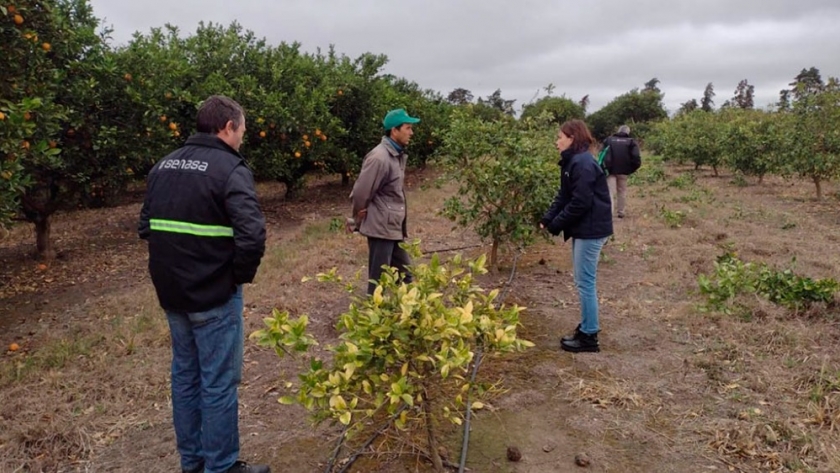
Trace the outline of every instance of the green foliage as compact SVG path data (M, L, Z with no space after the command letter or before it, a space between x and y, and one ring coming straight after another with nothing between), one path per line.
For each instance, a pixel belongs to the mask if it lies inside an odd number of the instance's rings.
M527 119L521 122L489 121L478 120L467 111L458 110L454 113L447 132L444 136L440 159L451 179L456 179L459 184L457 195L446 200L442 213L464 227L473 227L483 240L492 242L491 265L497 265L497 251L500 245L509 244L524 246L532 243L537 232L537 222L550 203L557 181L557 154L551 142L557 131L542 122Z
M486 292L476 284L476 277L487 272L484 255L475 260L464 260L460 255L445 263L434 254L429 262L414 265L411 269L415 281L404 284L392 267L384 272L373 296L353 299L348 311L340 315L337 326L340 342L327 348L333 355L329 364L315 358L311 360L296 386L289 382L292 394L282 397L280 403L298 403L311 411L315 421L334 420L350 427L351 434L368 427L371 419L387 415L396 416L395 426L410 433L433 422L426 415L460 424L459 411L464 407L465 393L472 387L465 377L479 347L485 354L524 350L534 344L516 337L521 306L497 306L498 290ZM316 343L304 330L308 321L305 315L293 321L285 312L275 311L272 317L265 320L266 327L250 335L262 345L274 348L281 357L289 350L303 352ZM316 277L320 281L343 283L334 270ZM408 250L415 253L420 250L416 244ZM346 287L352 292L353 284Z
M662 218L666 224L670 228L680 228L684 222L686 218L687 214L683 211L679 210L672 210L668 209L663 205L660 209L659 213Z
M421 89L417 84L382 73L388 58L366 52L355 59L336 53L332 47L327 52L303 53L298 43L270 45L235 22L228 26L200 23L194 33L185 36L174 27L155 28L146 34L136 33L127 46L111 47L87 0L19 0L14 7L0 9L0 62L4 74L0 89L0 227L19 216L37 224L39 251L49 252L49 216L59 209L110 205L131 180L143 179L156 161L179 146L193 131L199 103L211 94L229 95L245 107L248 129L242 149L258 179L284 182L291 192L301 188L308 173L339 173L347 185L364 156L382 137L381 119L388 109L402 107L422 119L409 150L412 165L423 165L439 146L437 136L448 122L450 105L437 93Z
M630 126L633 136L639 139L645 138L651 124L668 117L662 101L664 95L656 89L639 90L634 89L629 92L615 98L605 106L587 117L587 121L595 138L600 141L615 133L619 126L625 124Z
M661 153L666 160L673 160L679 163L693 162L696 168L703 166L710 166L714 169L716 176L718 167L721 163L723 150L726 145L720 122L716 119L717 115L705 112L701 110L696 110L678 116L671 120L657 123L654 127L648 142L657 153Z
M714 265L716 271L710 276L700 274L698 281L700 292L707 297L709 309L727 312L731 309L729 304L732 299L741 294L757 294L776 304L799 310L818 302L827 303L833 301L834 295L840 288L840 283L832 278L814 280L814 279L797 275L790 269L776 270L763 263L742 262L733 252L728 252L718 258Z
M559 125L571 119L583 119L585 116L585 109L578 103L565 97L558 97L546 96L533 103L524 106L521 115L521 119L531 119L540 117L543 114L548 114L552 123Z
M835 78L831 78L821 91L812 93L805 91L800 93L801 98L794 103L791 111L788 131L794 138L789 147L789 172L811 180L815 183L817 199L822 199L822 182L840 177L840 82ZM799 85L800 90L805 85Z
M718 167L725 166L736 174L739 183L746 184L745 177L756 176L760 184L765 175L773 174L785 177L797 176L811 180L815 184L817 200L822 199L822 183L840 178L840 81L830 77L827 83L823 83L818 70L811 68L800 73L792 84L792 89L783 91L783 102L777 111L760 111L750 109L750 87L744 80L739 84L738 95L730 105L716 112L699 110L683 110L672 119L656 124L645 144L650 149L680 163L693 162L696 167L711 166L717 175Z
M661 181L665 179L664 161L662 157L658 155L645 155L643 161L642 165L636 172L629 176L628 180L628 184L632 185L649 184L653 184Z

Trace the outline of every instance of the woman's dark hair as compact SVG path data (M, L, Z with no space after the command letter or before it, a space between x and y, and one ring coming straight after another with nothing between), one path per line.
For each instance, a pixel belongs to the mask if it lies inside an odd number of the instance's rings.
M200 107L197 114L197 132L217 134L224 129L228 121L232 121L235 129L239 129L244 119L244 112L242 107L234 100L224 96L218 95L214 95L207 98Z
M587 125L581 120L577 119L573 119L562 124L560 128L563 134L573 139L573 142L569 149L576 153L581 153L591 149L595 141Z

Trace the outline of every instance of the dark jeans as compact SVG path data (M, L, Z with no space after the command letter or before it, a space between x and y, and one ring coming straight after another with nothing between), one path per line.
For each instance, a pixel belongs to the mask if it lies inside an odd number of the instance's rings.
M183 470L191 470L204 463L206 473L226 472L238 458L240 449L238 426L238 399L237 388L241 380L244 336L242 287L240 285L228 302L221 306L204 312L194 313L167 313L171 333L173 357L171 371L173 418L177 444Z
M394 267L398 270L404 281L408 283L412 281L411 276L406 267L411 264L411 259L407 252L399 246L402 240L390 240L368 237L369 255L369 279L368 294L373 294L383 271L382 268L383 265Z

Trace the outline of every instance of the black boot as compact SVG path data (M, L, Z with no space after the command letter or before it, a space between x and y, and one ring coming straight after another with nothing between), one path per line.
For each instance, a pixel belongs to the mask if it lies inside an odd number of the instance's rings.
M580 332L581 325L579 324L578 324L573 333L569 335L562 337L561 342L568 342L574 340L575 340L581 336L582 332Z
M227 470L227 473L270 473L270 468L265 465L250 465L245 462L241 461L237 461L234 465Z
M580 331L580 335L575 339L569 341L563 340L561 343L562 350L575 353L582 352L599 352L600 350L597 333L593 334L587 334Z
M182 469L182 473L203 473L204 471L204 465L203 461L200 465L190 470Z

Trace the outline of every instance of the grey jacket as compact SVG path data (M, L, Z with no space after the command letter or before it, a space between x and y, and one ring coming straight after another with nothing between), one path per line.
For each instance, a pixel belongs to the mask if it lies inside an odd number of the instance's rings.
M404 176L407 157L405 153L399 152L387 138L383 137L382 142L365 156L362 167L351 194L354 218L363 209L367 209L367 216L360 222L356 222L360 233L368 237L396 240L404 240L407 236L406 213L406 202L404 188Z

